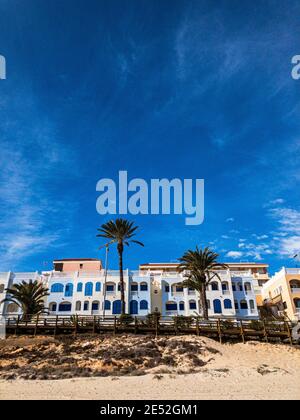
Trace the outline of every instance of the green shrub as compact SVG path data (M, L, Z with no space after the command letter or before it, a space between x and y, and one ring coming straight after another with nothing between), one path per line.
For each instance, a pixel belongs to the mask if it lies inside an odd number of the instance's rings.
M121 314L119 318L118 317L118 321L119 325L127 325L131 324L134 320L133 316L132 316L129 314Z
M191 316L186 316L181 315L173 317L174 321L174 323L177 327L188 328L192 325L194 318Z

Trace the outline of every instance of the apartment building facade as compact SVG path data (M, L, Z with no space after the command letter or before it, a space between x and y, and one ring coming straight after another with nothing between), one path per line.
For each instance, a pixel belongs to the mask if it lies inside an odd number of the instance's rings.
M53 261L54 270L31 273L4 273L0 274L0 301L5 297L5 293L1 292L15 283L24 280L37 279L45 284L50 291L44 303L50 315L119 315L121 311L121 298L119 276L119 270L109 270L106 274L99 259L63 259ZM184 315L185 316L202 314L199 294L194 290L182 287L183 275L177 272L177 263L149 263L140 265L138 271L124 270L125 296L126 312L133 315L144 316L151 312L158 311L164 316ZM267 276L267 265L251 263L230 264L228 270L219 270L220 280L216 278L208 285L207 294L208 311L211 318L224 317L235 319L258 319L258 302L262 301L261 290ZM0 309L6 315L20 314L20 310L13 304L1 304Z
M300 320L300 268L287 268L283 267L280 271L275 274L263 287L263 297L266 302L274 306L280 314L284 314L290 319L296 321Z

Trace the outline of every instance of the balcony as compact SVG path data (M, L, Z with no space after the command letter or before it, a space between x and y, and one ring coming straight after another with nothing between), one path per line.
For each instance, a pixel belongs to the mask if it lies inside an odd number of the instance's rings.
M294 294L300 294L300 288L293 287L293 289L291 286L291 293Z

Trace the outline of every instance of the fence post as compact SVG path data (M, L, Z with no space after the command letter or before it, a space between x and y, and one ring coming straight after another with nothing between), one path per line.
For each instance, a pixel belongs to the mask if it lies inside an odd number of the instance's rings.
M219 341L222 345L222 336L221 327L220 320L218 317L217 324L219 339Z
M54 332L54 337L56 337L57 331L58 317L58 315L56 315L55 327Z
M39 319L39 315L38 313L36 320L35 328L34 332L34 336L36 336L37 332L38 323Z
M17 324L15 330L15 335L17 335L18 331L19 324L20 320L20 315L18 315L17 320Z
M174 330L176 336L178 332L178 317L177 314L174 318Z
M198 337L200 334L199 322L199 318L197 316L196 321L196 331Z
M158 316L155 316L155 330L156 338L158 337L159 329L159 320Z
M94 314L93 323L93 334L97 333L96 332L96 318Z
M116 334L117 330L117 319L115 315L114 317L114 336Z
M240 330L243 343L244 344L245 344L245 340L244 331L242 320L240 320Z
M291 345L293 344L291 332L289 325L287 321L284 321L284 323L286 327L288 334L289 340Z
M262 321L263 325L263 331L265 339L267 343L269 342L268 339L267 331L266 326L264 318Z
M137 334L137 318L135 315L134 322L134 333Z

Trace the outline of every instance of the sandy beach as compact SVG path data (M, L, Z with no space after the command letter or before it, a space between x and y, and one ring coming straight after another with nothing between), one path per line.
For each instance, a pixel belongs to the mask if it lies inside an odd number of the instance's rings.
M192 336L161 338L123 336L97 339L85 338L67 344L51 339L18 339L0 345L0 399L155 399L159 400L173 399L300 399L300 349L283 344L271 344L254 342L231 344L221 344L208 338ZM55 373L56 379L47 379L47 375L52 378ZM38 349L43 352L44 356L38 353ZM66 360L65 351L70 355ZM63 374L58 376L57 369ZM55 364L51 358L56 358ZM33 374L34 368L37 373Z

